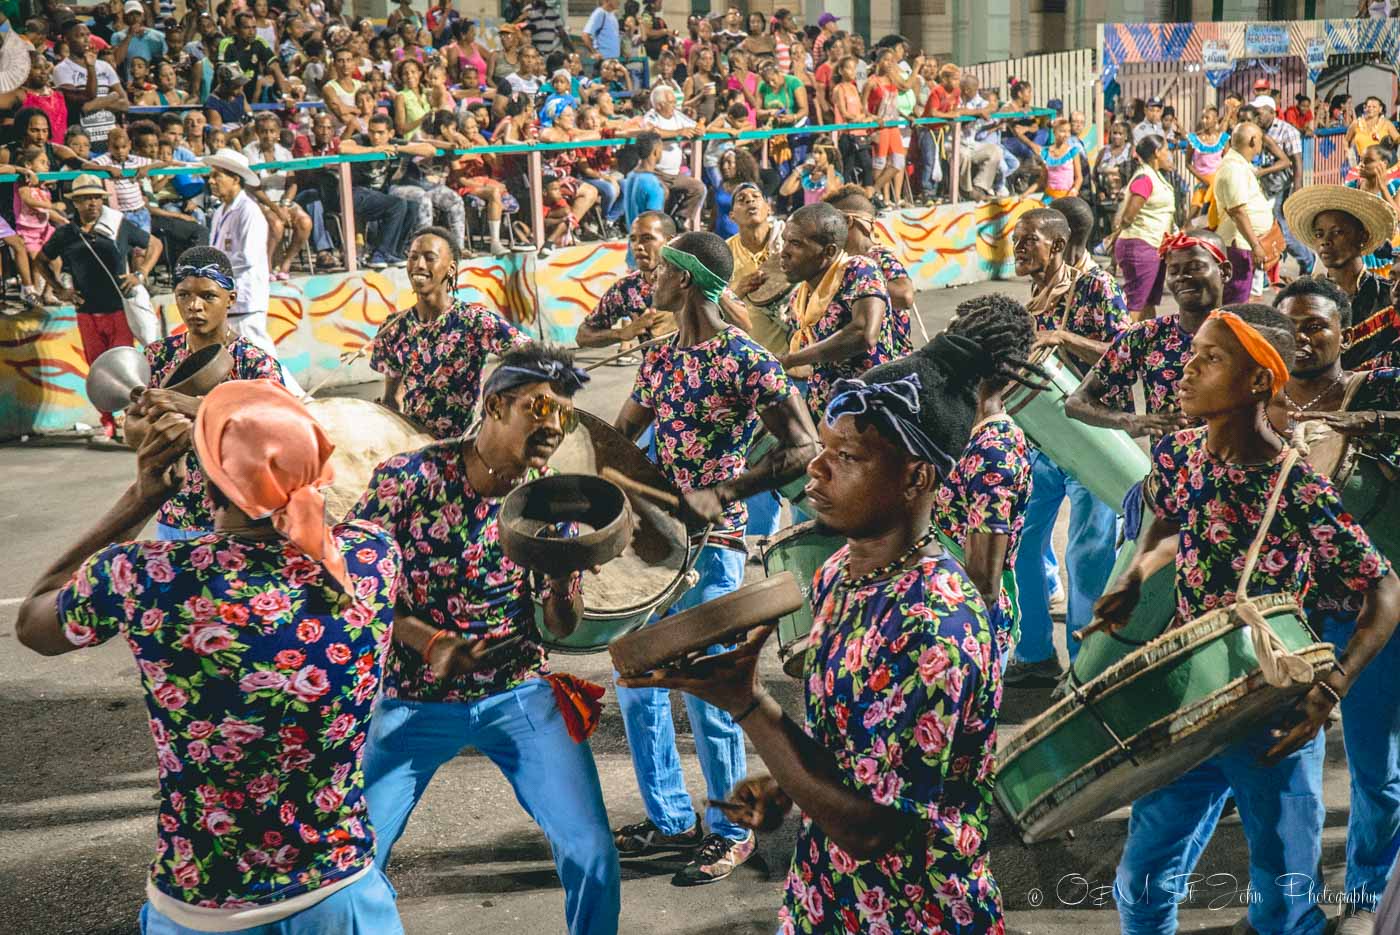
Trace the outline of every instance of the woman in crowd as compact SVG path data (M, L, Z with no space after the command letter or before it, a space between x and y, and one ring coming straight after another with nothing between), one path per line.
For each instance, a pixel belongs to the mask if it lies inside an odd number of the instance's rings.
M493 57L489 71L490 79L489 83L493 85L498 84L514 73L520 70L525 49L529 44L518 26L509 23L498 26L498 39L501 50Z
M720 79L715 51L711 45L697 46L690 58L689 72L683 87L683 98L693 110L696 119L706 123L714 118L717 108L718 91Z
M714 231L725 238L731 237L739 231L738 225L732 217L734 198L739 187L745 185L760 186L760 174L757 162L747 151L738 148L726 151L721 158L717 169L719 180L712 188L715 207Z
M1363 113L1355 118L1348 128L1346 135L1349 161L1358 165L1367 148L1379 144L1384 144L1393 148L1400 139L1400 133L1385 115L1385 105L1378 97L1368 96L1363 103Z
M501 239L501 223L508 199L512 208L516 207L514 198L507 192L506 185L493 175L493 167L498 157L493 154L463 155L449 162L448 185L465 198L473 198L481 202L488 233L490 250L494 256L504 253L505 248ZM489 145L474 115L467 113L458 117L458 127L454 135L450 130L446 137L459 149L472 149Z
M836 70L836 79L831 91L835 122L845 124L874 122L879 119L869 112L859 88L857 62L854 56L848 55L839 61ZM838 138L843 164L846 169L848 182L861 185L869 196L873 196L875 179L869 131L863 129L841 133Z
M396 135L407 141L416 140L421 134L421 127L424 119L433 109L423 87L424 67L413 59L404 59L396 64L394 71L395 84L398 89L394 97L393 114Z
M876 134L872 159L872 167L875 173L873 184L876 195L889 205L900 205L905 178L906 149L899 128L892 126L883 126ZM865 91L869 111L882 123L899 118L898 103L901 77L897 60L892 49L886 49L879 54L875 73L867 83Z
M785 197L791 197L801 190L803 206L821 202L828 192L833 192L841 186L842 180L835 162L835 152L830 145L819 145L813 148L811 155L804 163L795 168L783 182L779 192Z
M1128 198L1115 231L1106 242L1111 242L1124 280L1124 296L1130 313L1138 322L1153 319L1163 291L1165 267L1159 252L1163 240L1173 229L1176 205L1175 189L1164 175L1172 167L1172 156L1164 137L1149 133L1135 147L1140 167L1127 186Z
M1357 178L1345 183L1349 186L1374 195L1388 202L1400 213L1400 178L1391 177L1391 171L1394 161L1394 151L1386 146L1378 144L1370 147L1363 152ZM1390 278L1395 252L1395 238L1393 234L1390 242L1383 244L1364 258L1366 268L1377 275Z
M581 222L593 205L602 201L605 215L612 207L620 190L609 182L595 184L586 179L582 170L586 165L584 149L564 149L545 152L545 162L558 178L562 195L569 203L569 211L576 222ZM574 142L579 140L599 138L598 132L582 130L577 126L577 112L571 105L559 111L552 125L541 130L538 138L544 142Z
M1131 138L1131 129L1126 123L1116 122L1109 129L1108 144L1100 149L1095 166L1095 171L1100 189L1110 192L1118 192L1127 180L1127 175L1133 160L1133 149L1129 142Z

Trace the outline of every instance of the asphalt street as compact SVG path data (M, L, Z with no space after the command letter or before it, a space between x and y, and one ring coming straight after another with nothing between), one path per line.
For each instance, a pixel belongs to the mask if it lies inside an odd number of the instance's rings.
M18 604L38 572L104 511L131 479L135 458L127 452L103 452L69 440L34 440L0 446L0 528L9 544L0 557L0 934L127 935L134 933L154 837L154 757L135 665L122 641L49 660L19 647L13 631ZM466 750L440 771L410 822L390 868L406 929L415 935L541 935L563 931L563 900L545 839L517 804L507 783L486 757ZM1126 832L1126 809L1078 829L1076 836L1027 848L1016 840L1002 815L994 816L992 868L1004 895L1010 931L1038 935L1094 935L1119 931L1109 887ZM663 858L624 861L622 932L643 935L754 935L772 933L796 827L791 817L783 829L762 839L756 856L725 882L684 890L669 883L680 862ZM1225 933L1245 913L1249 865L1237 816L1221 824L1197 869L1199 880L1182 913L1182 931ZM620 718L610 692L601 726L592 741L613 825L640 820L642 811ZM1347 776L1338 730L1329 735L1323 868L1332 887L1342 882L1348 802ZM610 421L631 385L633 368L602 367L579 403ZM921 294L918 302L930 334L946 322L957 302L981 291L1003 290L1025 300L1024 284L995 284ZM1002 712L1003 742L1048 705L1047 691L1007 691ZM789 712L801 717L799 685L782 673L773 652L764 661L765 681ZM682 704L673 707L691 795L700 803L705 796ZM556 657L556 667L605 684L611 675L606 654ZM350 391L369 398L378 389L369 385ZM751 753L750 771L764 769Z

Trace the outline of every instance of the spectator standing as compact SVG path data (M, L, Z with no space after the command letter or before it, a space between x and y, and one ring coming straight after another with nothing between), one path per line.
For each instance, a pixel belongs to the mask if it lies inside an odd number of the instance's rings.
M661 155L655 166L655 175L666 189L668 201L675 201L675 209L689 223L695 209L700 205L705 193L704 185L697 177L681 173L685 159L682 142L693 139L703 132L696 122L677 108L675 94L669 87L657 87L651 94L652 107L643 118L644 126L658 134L662 141Z
M1264 269L1268 258L1262 240L1273 225L1273 211L1268 199L1263 193L1252 162L1262 152L1264 135L1257 125L1241 121L1232 134L1230 148L1222 159L1213 184L1214 211L1211 220L1215 229L1226 245L1232 273L1224 295L1225 304L1248 302L1255 281L1254 268Z
M126 0L123 9L123 19L126 29L112 33L113 62L130 75L130 61L135 58L141 58L152 65L165 58L168 53L166 37L163 32L149 27L146 23L145 8L141 0Z
M1286 121L1277 118L1274 98L1260 94L1251 104L1257 110L1255 121L1283 154L1283 159L1276 159L1258 172L1261 189L1271 202L1276 222L1283 233L1288 252L1298 262L1301 274L1309 274L1313 265L1313 252L1298 241L1284 219L1283 205L1302 177L1302 140L1298 129Z
M831 96L835 122L844 124L873 122L877 119L867 110L864 97L858 87L857 60L853 55L846 55L837 65ZM871 150L870 130L861 129L839 133L838 140L846 181L861 185L868 195L873 195L875 178Z
M1300 132L1304 136L1311 136L1314 132L1314 113L1311 98L1305 94L1296 94L1294 103L1281 114L1282 118Z
M1348 157L1351 164L1359 164L1361 157L1369 147L1378 144L1385 144L1393 149L1400 137L1400 133L1385 115L1385 106L1379 98L1370 95L1363 103L1363 113L1355 118L1349 126L1346 135L1346 140L1349 146Z
M668 191L657 173L657 166L662 154L662 140L655 132L645 131L636 135L633 148L637 161L633 169L626 174L622 184L622 195L625 222L630 232L638 216L648 212L664 213ZM631 257L629 244L629 266Z
M828 58L827 48L828 44L839 31L840 17L828 11L821 14L816 22L820 31L812 46L812 58L815 67L820 67Z
M581 37L590 54L599 58L618 58L621 54L621 36L618 18L616 14L617 0L600 0L585 24Z
M922 203L926 205L932 203L936 186L942 177L942 145L947 128L926 125L917 128L918 146L918 185ZM960 88L961 69L950 61L939 68L922 110L922 117L952 119L960 114L962 100Z
M66 97L69 113L81 113L80 124L87 133L96 153L105 150L108 133L117 125L117 113L125 112L131 106L118 75L111 65L99 58L90 43L89 28L78 20L68 24L65 34L69 54L54 67L54 83Z
M520 24L529 35L533 47L543 57L568 46L567 27L554 0L533 0L528 9L524 22Z
M1135 146L1140 167L1127 186L1128 200L1122 212L1118 228L1105 243L1111 243L1124 280L1123 291L1129 314L1137 321L1146 321L1156 317L1156 306L1161 300L1165 278L1165 263L1159 252L1162 242L1172 229L1176 206L1175 190L1165 175L1172 167L1171 152L1164 138L1150 134Z
M663 0L644 0L639 17L639 24L641 28L641 35L646 56L654 62L658 59L664 49L675 46L675 33L667 24L661 14Z
M1166 138L1166 129L1162 122L1164 107L1162 99L1157 97L1152 97L1146 102L1144 119L1133 128L1133 144L1135 145L1145 137L1154 134Z

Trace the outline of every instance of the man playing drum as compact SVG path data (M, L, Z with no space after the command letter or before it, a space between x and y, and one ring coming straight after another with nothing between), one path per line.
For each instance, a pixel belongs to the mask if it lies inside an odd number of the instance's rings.
M138 453L138 479L99 523L45 572L20 610L16 634L23 644L49 656L123 637L139 665L154 740L160 789L156 848L141 914L141 931L153 935L192 932L402 934L393 891L374 863L375 835L367 813L360 762L400 582L400 552L382 528L357 522L327 527L320 487L329 480L330 442L299 401L280 385L262 379L222 383L203 399L193 424L176 411L155 417ZM185 455L191 436L213 500L215 529L195 541L131 541L179 485L170 469Z
M1341 703L1343 733L1351 779L1348 832L1345 915L1339 935L1369 935L1377 904L1400 848L1400 723L1400 640L1392 639L1356 678ZM1321 419L1347 435L1368 454L1394 467L1400 463L1400 369L1348 372L1340 365L1341 336L1351 319L1347 296L1332 280L1303 278L1291 282L1278 296L1275 306L1295 324L1297 348L1294 365L1283 394L1275 397L1272 415L1275 427L1287 432L1293 419ZM1363 598L1336 581L1316 581L1307 598L1311 626L1326 641L1340 647L1348 645L1355 632ZM1379 431L1384 419L1389 421L1388 432Z
M1090 622L1093 602L1106 584L1113 565L1116 544L1118 504L1105 504L1039 449L1032 449L1033 483L1016 570L1021 618L1021 639L1006 673L1006 684L1030 687L1054 685L1063 671L1055 653L1049 603L1052 589L1047 573L1045 556L1051 552L1053 529L1062 503L1068 496L1071 506L1068 544L1065 557L1068 580L1067 643L1071 659L1078 651L1072 635ZM1050 209L1034 209L1021 216L1013 235L1017 274L1031 277L1033 293L1027 307L1037 323L1037 347L1060 348L1062 362L1073 366L1077 359L1086 367L1095 363L1128 323L1126 304L1114 279L1098 267L1083 275L1067 264L1065 257L1071 232L1063 215Z
M1176 390L1190 352L1190 342L1211 311L1220 306L1231 269L1222 243L1214 232L1202 230L1189 235L1180 234L1167 237L1160 248L1165 263L1165 286L1178 304L1179 314L1159 316L1132 324L1117 337L1066 403L1066 414L1087 424L1120 429L1135 437L1146 435L1154 439L1189 425L1181 414ZM1141 381L1147 410L1141 414L1134 412L1132 387Z
M521 482L541 475L575 417L571 399L587 378L564 352L532 344L507 351L485 384L484 417L478 433L391 457L380 466L353 514L388 529L404 552L406 581L400 593L384 683L365 757L366 798L381 841L376 861L383 869L414 808L438 769L465 747L475 747L502 770L523 807L547 835L565 894L565 917L570 935L615 935L620 903L620 873L593 756L584 736L574 737L559 706L568 702L567 677L547 676L546 654L537 640L535 594L541 594L544 626L560 637L574 631L583 610L579 575L535 583L526 571L506 558L499 543L498 518L503 498ZM409 270L420 268L431 250L430 276L441 279L455 267L449 250L420 236L409 249Z
M815 433L800 396L794 392L776 359L741 331L723 322L718 303L732 276L732 259L725 241L709 231L682 234L662 249L652 300L656 308L675 315L679 330L672 340L647 350L632 393L617 419L617 429L633 440L653 422L658 466L683 494L683 519L710 531L694 567L700 578L671 608L672 613L695 607L734 591L742 584L746 556L742 539L747 519L745 498L799 477L816 450ZM754 835L713 806L707 809L705 835L687 792L675 743L669 692L663 689L618 687L617 695L647 818L615 831L618 851L631 857L665 850L692 852L692 861L672 879L675 885L696 885L721 880L753 853ZM727 712L687 695L685 702L709 799L722 800L747 772L742 734ZM778 444L761 462L749 467L746 454L760 421Z
M884 279L890 300L890 318L896 357L912 352L911 314L914 310L915 291L908 271L890 248L874 240L873 233L877 215L874 205L859 185L848 185L825 197L824 201L834 206L845 215L849 226L845 249L849 255L866 257L876 263Z
M191 248L181 255L175 268L175 300L186 331L147 345L144 352L151 369L151 386L128 413L152 422L169 411L194 419L202 399L159 387L195 352L214 345L222 345L234 361L227 380L267 379L282 383L282 370L277 360L227 326L227 315L237 293L230 260L221 251L208 246ZM214 507L197 459L192 449L184 457L184 476L178 492L159 508L156 519L156 539L172 540L197 538L214 530Z
M649 211L638 215L631 227L629 242L637 268L616 280L603 295L596 308L579 326L576 339L579 347L604 347L640 338L649 339L654 332L663 333L674 329L674 321L664 313L653 310L651 300L654 275L661 247L676 233L674 221L665 212Z
M501 354L530 342L529 337L482 304L466 302L454 296L460 254L453 235L444 228L428 227L417 233L410 242L409 280L416 297L415 305L392 316L381 326L371 345L370 366L385 376L383 404L398 411L441 440L460 437L472 426L481 393L481 380L488 354Z
M1178 623L1189 622L1214 609L1234 605L1245 573L1249 597L1282 593L1302 596L1314 581L1346 589L1363 597L1353 636L1339 651L1339 665L1318 679L1294 709L1165 786L1135 801L1114 890L1125 935L1171 932L1194 867L1229 797L1235 799L1249 846L1252 894L1248 924L1259 933L1322 933L1326 919L1315 904L1324 810L1322 796L1323 727L1330 713L1393 634L1400 612L1400 580L1343 508L1330 482L1296 457L1267 421L1267 408L1289 379L1285 361L1295 358L1292 322L1266 305L1234 305L1213 313L1197 333L1178 392L1184 414L1206 425L1169 434L1156 447L1144 498L1154 513L1133 562L1095 608L1107 628L1122 627L1137 602L1142 584L1157 570L1175 561Z
M873 369L863 379L838 382L821 428L822 452L808 467L808 492L821 522L848 539L815 576L811 598L815 616L805 689L805 722L799 725L763 690L755 670L771 627L757 628L742 647L695 674L663 669L633 682L697 693L735 716L773 774L748 779L732 792L726 810L750 827L775 827L794 800L804 813L779 915L779 933L851 931L1003 933L1000 891L990 872L988 842L1000 684L999 654L983 602L961 565L937 545L932 520L936 494L969 440L979 386L1016 373L1009 345L979 343L967 336L944 334L910 357Z
M751 183L742 183L734 189L731 216L740 230L727 240L734 262L734 270L729 293L721 297L721 307L727 319L739 325L758 343L776 356L786 354L792 333L785 315L793 287L779 269L785 222L772 216L772 210L759 187Z
M810 370L805 397L814 420L821 417L835 380L857 376L869 368L895 359L889 295L878 266L867 257L849 255L844 249L849 226L843 214L833 206L820 202L802 207L792 214L785 229L781 260L784 273L797 287L791 299L790 314L796 328L787 353L778 357L785 371L800 378Z

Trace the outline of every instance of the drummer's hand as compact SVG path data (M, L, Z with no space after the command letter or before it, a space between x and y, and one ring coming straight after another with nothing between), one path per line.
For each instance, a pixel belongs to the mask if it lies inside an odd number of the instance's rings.
M624 339L630 340L659 328L669 319L674 320L668 312L653 310L635 318L623 328Z
M1295 410L1295 418L1321 421L1341 434L1349 436L1360 436L1372 434L1376 431L1379 422L1378 413L1374 411L1357 411L1304 412Z
M644 675L618 679L620 685L631 688L671 688L678 689L726 711L732 716L740 715L751 706L758 696L757 663L763 647L777 624L768 624L751 630L745 641L734 650L708 657L683 669L669 668L652 671Z
M1052 347L1058 347L1063 344L1068 332L1058 329L1051 330L1043 330L1036 333L1032 348L1045 346Z
M1164 411L1135 416L1131 423L1134 429L1129 433L1135 436L1142 435L1163 435L1191 427L1192 421L1179 411Z
M179 488L184 479L181 457L190 448L192 424L185 416L175 413L166 413L151 421L137 453L137 490L142 499L152 502L162 502Z
M743 779L731 790L728 801L710 800L709 804L719 809L733 822L760 831L769 832L777 830L794 803L771 776L764 775Z
M1272 730L1270 735L1278 741L1264 754L1263 763L1271 766L1299 749L1315 737L1320 729L1324 727L1335 704L1332 698L1325 690L1314 686L1299 701L1291 714L1291 728L1286 726Z
M152 419L164 413L176 413L192 420L196 417L200 403L200 398L160 388L150 388L141 393L140 397L135 401L131 410L133 414Z
M425 661L438 682L480 671L495 669L517 648L524 636L518 634L499 640L451 636L440 640L432 648L432 656Z
M1128 623L1133 610L1139 602L1142 581L1136 572L1129 572L1113 583L1096 602L1093 609L1094 623L1082 630L1081 635L1100 630L1116 632Z
M739 297L745 297L762 286L768 280L768 273L763 270L756 270L741 281L738 291Z
M714 488L690 490L681 496L680 519L688 525L699 526L720 523L724 514L724 502Z

